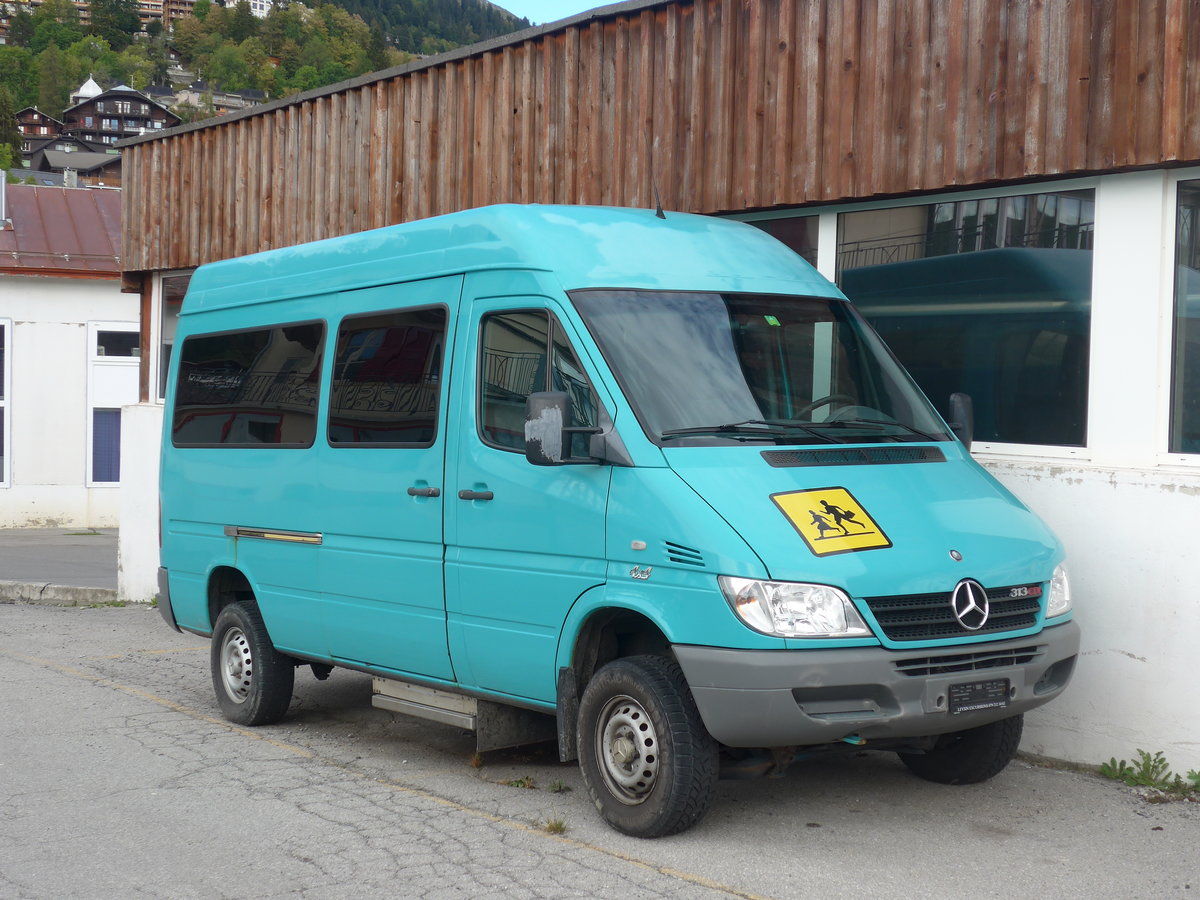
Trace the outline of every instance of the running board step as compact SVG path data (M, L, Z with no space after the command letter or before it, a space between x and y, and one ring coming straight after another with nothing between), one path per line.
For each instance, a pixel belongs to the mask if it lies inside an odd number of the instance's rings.
M475 732L477 753L558 739L554 716L452 692L375 676L373 680L372 706Z

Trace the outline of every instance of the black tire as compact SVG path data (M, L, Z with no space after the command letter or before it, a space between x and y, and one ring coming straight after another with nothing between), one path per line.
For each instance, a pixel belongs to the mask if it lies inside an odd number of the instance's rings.
M655 656L635 656L614 661L601 668L588 683L581 698L578 721L578 747L580 767L591 798L605 821L618 831L637 837L659 837L684 831L701 820L715 795L718 777L718 745L705 728L681 670L673 660Z
M921 778L943 784L971 784L983 782L995 776L1006 767L1016 754L1023 730L1023 715L1017 715L1012 717L967 730L941 735L932 749L923 754L900 753L900 758L909 769Z
M226 719L240 725L253 726L275 723L284 717L290 704L294 682L294 666L291 659L274 649L256 604L244 601L230 604L221 611L215 624L210 652L210 663L214 689L219 706Z

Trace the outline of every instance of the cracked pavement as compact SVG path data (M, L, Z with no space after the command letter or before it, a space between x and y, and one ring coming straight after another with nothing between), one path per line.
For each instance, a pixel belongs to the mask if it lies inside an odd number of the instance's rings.
M341 898L345 897L504 898L629 897L633 898L850 897L914 894L924 897L1200 897L1200 803L1151 804L1132 790L1095 776L1017 763L986 785L954 788L914 779L891 755L866 753L795 766L788 778L722 782L716 803L703 823L683 835L651 842L627 838L606 828L591 806L574 764L560 764L552 747L489 753L473 768L473 737L461 731L373 709L368 676L339 669L323 683L301 668L289 717L278 725L247 730L221 720L212 692L206 640L169 631L156 611L140 607L89 609L0 605L0 898ZM566 824L562 836L544 830L552 820ZM529 777L534 790L507 783Z

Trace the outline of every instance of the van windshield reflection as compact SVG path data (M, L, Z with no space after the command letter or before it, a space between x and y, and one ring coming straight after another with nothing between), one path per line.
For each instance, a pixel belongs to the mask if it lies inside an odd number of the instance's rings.
M776 295L618 290L572 291L571 296L649 437L674 446L759 442L786 444L907 442L951 440L940 419L876 335L847 302L838 299Z

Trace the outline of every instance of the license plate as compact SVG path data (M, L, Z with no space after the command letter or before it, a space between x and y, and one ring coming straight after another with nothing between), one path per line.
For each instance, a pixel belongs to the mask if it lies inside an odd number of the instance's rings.
M950 714L958 714L1005 707L1009 704L1009 679L995 679L991 680L951 685L948 693Z

